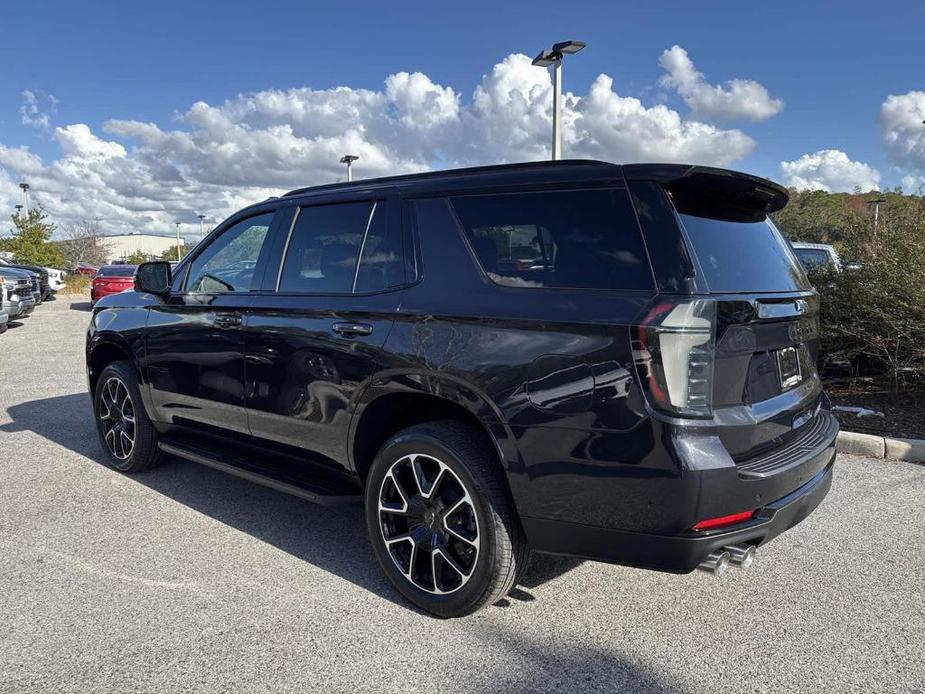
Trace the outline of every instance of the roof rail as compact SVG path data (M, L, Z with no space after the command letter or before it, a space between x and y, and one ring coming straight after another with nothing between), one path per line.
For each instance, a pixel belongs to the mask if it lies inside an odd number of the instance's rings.
M564 160L525 162L443 170L438 170L368 179L361 179L350 182L341 182L311 186L295 189L286 193L281 197L288 197L300 195L310 192L343 188L359 188L420 180L426 180L434 178L464 176L484 173L523 170L533 168L565 168L577 166L614 166L611 163L597 160L571 159Z

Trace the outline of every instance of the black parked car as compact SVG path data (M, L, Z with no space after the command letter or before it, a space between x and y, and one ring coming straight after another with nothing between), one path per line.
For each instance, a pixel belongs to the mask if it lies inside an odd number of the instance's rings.
M818 300L786 241L767 216L787 204L787 191L771 182L740 173L700 167L562 161L431 173L301 189L247 208L224 222L172 271L164 261L140 265L134 291L106 297L96 305L87 339L87 366L99 433L111 465L126 472L144 470L171 453L326 505L364 498L369 536L382 568L401 593L424 609L442 616L464 615L501 598L516 581L531 549L678 573L749 564L756 547L798 523L818 505L831 486L836 426L816 373Z

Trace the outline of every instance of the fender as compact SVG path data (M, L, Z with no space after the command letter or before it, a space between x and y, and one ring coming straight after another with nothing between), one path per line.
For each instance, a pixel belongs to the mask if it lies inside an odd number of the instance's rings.
M524 468L512 430L504 420L498 407L487 394L463 379L441 372L424 369L402 368L384 370L376 373L360 391L355 401L348 431L347 452L351 467L356 470L354 445L358 426L363 414L368 406L383 396L400 393L430 395L450 402L463 408L480 421L492 440L513 489L513 477L524 475Z
M88 387L92 387L93 379L98 375L91 372L93 354L107 346L113 346L126 354L135 367L138 373L141 394L145 407L149 409L147 381L143 368L145 353L144 329L147 323L148 309L144 302L138 302L112 305L103 301L120 295L114 295L100 301L93 313L87 335L86 352Z

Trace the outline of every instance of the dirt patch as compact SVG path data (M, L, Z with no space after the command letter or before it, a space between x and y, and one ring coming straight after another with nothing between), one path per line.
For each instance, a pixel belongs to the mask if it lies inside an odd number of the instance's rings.
M834 405L860 407L882 413L884 417L874 416L859 417L851 413L836 411L835 413L843 429L853 431L902 438L925 438L925 388L921 387L907 390L896 391L889 385L875 379L856 379L846 382L830 382L825 385L825 390Z

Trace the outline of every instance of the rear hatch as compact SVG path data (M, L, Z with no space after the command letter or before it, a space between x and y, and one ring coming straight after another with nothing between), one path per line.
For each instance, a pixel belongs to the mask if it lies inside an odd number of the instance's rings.
M660 293L656 304L641 322L639 348L649 403L671 415L704 419L717 426L717 432L729 453L740 466L763 465L786 449L808 447L821 425L828 433L830 415L819 414L824 398L816 366L819 346L818 299L790 245L768 216L788 203L787 191L767 180L726 170L672 165L626 165L624 169L646 237Z
M723 443L737 463L747 461L779 447L812 427L822 399L822 387L816 367L819 345L819 301L789 243L768 216L768 210L781 204L776 187L762 190L760 185L733 186L725 179L719 181L704 177L667 187L698 278L698 293L705 292L716 300L715 354L712 399L714 416Z

